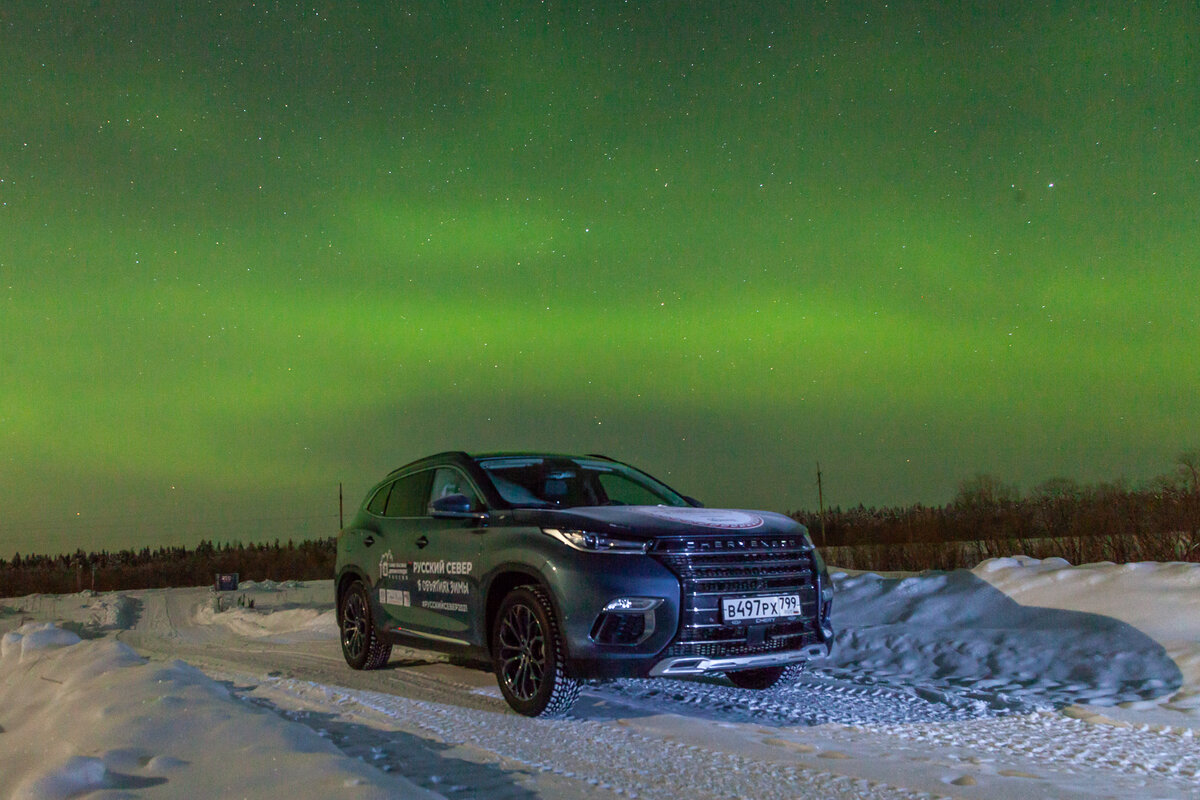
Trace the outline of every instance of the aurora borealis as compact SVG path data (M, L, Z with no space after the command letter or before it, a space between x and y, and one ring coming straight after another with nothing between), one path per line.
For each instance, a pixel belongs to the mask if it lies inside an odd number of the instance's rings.
M337 483L345 482L347 508L386 470L440 449L601 452L637 465L712 506L816 508L815 462L822 462L827 502L844 506L948 501L958 481L984 471L1026 488L1051 477L1143 480L1169 470L1178 451L1200 446L1200 36L1195 3L602 3L587 11L566 3L9 3L0 13L0 555L330 535L337 527Z

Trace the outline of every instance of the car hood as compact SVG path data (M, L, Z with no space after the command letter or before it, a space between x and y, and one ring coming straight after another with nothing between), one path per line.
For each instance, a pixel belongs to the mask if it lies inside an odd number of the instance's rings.
M805 531L804 527L788 516L772 512L751 510L656 506L598 506L563 509L539 509L523 508L513 509L513 519L519 524L611 534L629 538L652 538L660 536L712 536L780 534L795 534Z

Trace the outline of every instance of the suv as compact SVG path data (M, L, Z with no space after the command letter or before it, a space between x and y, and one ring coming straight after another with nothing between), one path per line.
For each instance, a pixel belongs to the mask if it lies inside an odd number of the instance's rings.
M764 689L795 676L807 660L830 654L832 584L804 526L786 516L770 512L707 509L639 470L606 457L515 453L476 455L449 451L402 466L373 487L349 525L338 536L335 589L337 615L344 658L354 669L376 669L387 663L394 642L441 651L492 665L504 698L519 714L561 717L577 699L583 679L724 674L738 687Z

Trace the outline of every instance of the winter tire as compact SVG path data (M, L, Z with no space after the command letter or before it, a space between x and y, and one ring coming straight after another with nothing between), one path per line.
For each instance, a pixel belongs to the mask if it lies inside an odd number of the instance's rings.
M366 587L361 581L354 581L342 596L339 618L340 636L344 658L351 667L358 670L368 670L377 669L385 665L390 657L392 645L382 641L375 629L370 600Z
M567 676L562 638L547 593L539 586L523 586L514 589L505 597L494 619L492 641L494 669L502 695L514 710L526 716L551 718L564 716L576 701L583 682Z

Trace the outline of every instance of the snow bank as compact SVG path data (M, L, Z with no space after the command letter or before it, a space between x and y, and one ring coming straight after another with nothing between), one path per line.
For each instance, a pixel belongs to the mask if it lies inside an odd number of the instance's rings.
M960 695L974 691L994 708L1021 711L1080 703L1103 706L1174 703L1191 717L1187 706L1200 682L1186 659L1188 643L1200 644L1197 598L1200 564L1070 566L1065 561L1018 558L987 561L970 571L934 572L906 578L887 578L874 574L836 574L835 624L839 631L834 657L816 666L835 673L870 677L885 682L951 687Z
M10 655L16 655L19 661L23 662L28 657L35 656L48 649L73 645L81 641L77 634L59 628L52 623L45 622L27 624L17 631L5 634L0 640L0 658L7 659Z
M1200 640L1200 564L1181 562L1166 563L1152 562L1117 564L1106 562L1074 566L1060 558L1040 559L1019 556L986 560L971 572L1008 597L1024 605L1056 609L1083 610L1121 620L1160 640Z
M196 609L193 622L200 625L220 625L241 636L249 638L261 638L270 637L275 641L294 641L312 638L336 638L338 634L336 617L333 609L295 608L278 610L237 607L218 612L209 605L203 605Z
M91 595L96 598L88 604L89 624L96 628L107 629L129 629L136 623L137 615L137 603L123 593L109 594Z
M1121 703L1122 708L1141 712L1155 707L1175 714L1156 717L1165 724L1186 724L1200 728L1200 564L1183 562L1144 562L1120 564L1106 562L1074 566L1059 558L1041 560L1019 556L986 560L972 571L994 588L1023 605L1066 610L1085 610L1125 622L1148 636L1161 646L1181 672L1181 682L1176 691L1168 691L1146 700Z
M115 638L86 641L49 623L25 625L0 639L0 796L23 800L59 800L105 789L128 791L153 788L155 797L342 798L433 798L438 796L397 777L386 776L345 755L311 729L233 699L226 688L183 662L149 663Z
M297 580L288 580L279 582L267 579L262 581L245 580L239 582L238 591L243 592L249 591L260 592L274 592L305 588L305 583Z

